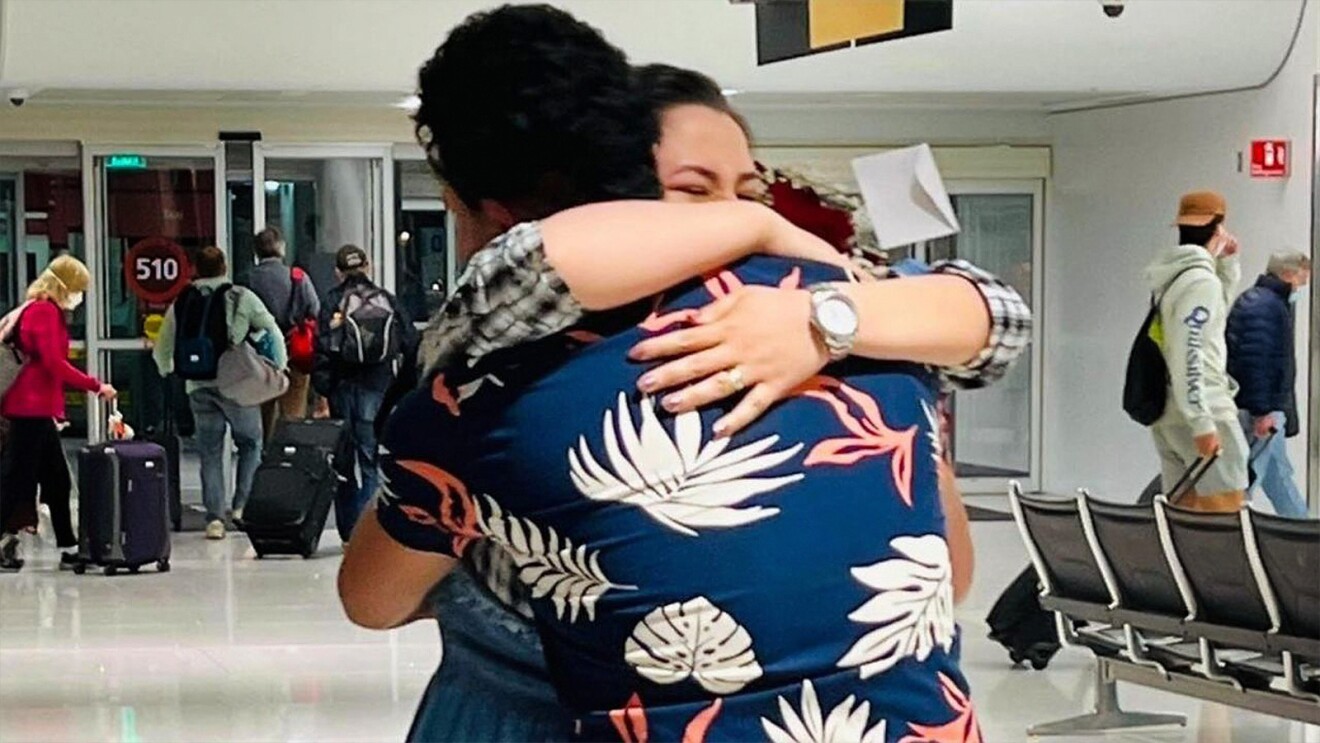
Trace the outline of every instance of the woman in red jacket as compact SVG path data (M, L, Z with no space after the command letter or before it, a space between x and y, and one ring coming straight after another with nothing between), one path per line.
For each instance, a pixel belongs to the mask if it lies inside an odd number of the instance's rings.
M69 504L72 482L59 435L58 422L65 419L64 389L68 387L110 399L117 394L113 387L76 369L69 361L70 338L64 313L77 309L90 283L90 274L84 264L68 255L56 258L29 288L27 303L18 310L17 328L9 335L27 358L23 368L0 402L0 414L9 422L9 432L0 471L5 486L0 492L0 571L15 571L21 568L18 533L35 531L37 523L36 494L49 506L59 548L66 550L78 546L77 537L73 530ZM60 569L71 567L76 555L70 551L61 555Z

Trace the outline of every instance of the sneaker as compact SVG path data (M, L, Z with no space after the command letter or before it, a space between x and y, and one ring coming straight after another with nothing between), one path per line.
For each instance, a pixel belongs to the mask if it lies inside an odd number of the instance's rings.
M81 565L81 560L76 552L63 552L60 556L58 567L60 571L70 570L74 570L76 566Z
M0 571L15 572L21 569L24 564L24 560L20 558L20 544L19 537L13 534L0 535Z
M232 521L237 525L241 525L243 521L243 508L237 508L232 511Z
M206 527L205 534L206 539L217 540L224 539L225 535L225 526L223 521L217 519L209 522Z

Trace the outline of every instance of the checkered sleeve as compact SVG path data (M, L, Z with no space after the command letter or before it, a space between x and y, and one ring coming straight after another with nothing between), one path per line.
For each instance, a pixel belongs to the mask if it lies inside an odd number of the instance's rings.
M985 387L1002 378L1026 349L1032 338L1032 311L1017 291L997 277L962 259L936 263L932 267L932 273L959 276L973 283L982 296L991 316L991 334L986 347L970 362L961 366L943 368L939 370L946 387L967 390Z
M456 291L433 317L423 335L419 359L426 370L460 361L473 363L490 352L552 335L570 327L583 316L583 311L562 279L545 259L539 222L528 222L513 227L473 255L459 280Z

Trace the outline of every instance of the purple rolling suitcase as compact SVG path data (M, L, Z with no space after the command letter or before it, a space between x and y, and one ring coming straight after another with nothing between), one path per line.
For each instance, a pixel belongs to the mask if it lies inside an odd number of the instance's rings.
M170 569L170 522L168 461L164 448L157 444L143 441L111 441L86 447L78 454L80 563L74 570L79 573L85 572L87 565L100 566L106 575L113 575L122 568L135 573L142 565L153 564L160 573Z

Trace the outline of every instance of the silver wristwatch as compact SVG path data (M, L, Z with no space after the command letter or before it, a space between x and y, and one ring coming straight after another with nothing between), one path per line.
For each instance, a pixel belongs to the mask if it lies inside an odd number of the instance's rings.
M827 349L832 360L837 361L850 355L856 339L859 327L859 315L855 304L850 297L832 284L819 284L808 288L812 305L811 326L820 337Z

